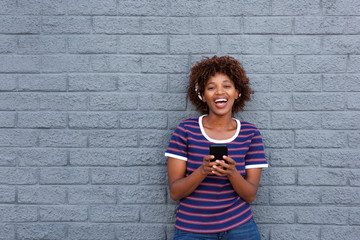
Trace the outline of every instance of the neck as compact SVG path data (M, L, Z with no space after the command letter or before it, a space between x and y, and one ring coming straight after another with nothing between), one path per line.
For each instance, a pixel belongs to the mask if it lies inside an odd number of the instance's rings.
M233 121L231 113L224 115L221 116L213 114L211 112L207 115L206 119L206 123L207 127L216 128L228 128L232 126L233 122Z

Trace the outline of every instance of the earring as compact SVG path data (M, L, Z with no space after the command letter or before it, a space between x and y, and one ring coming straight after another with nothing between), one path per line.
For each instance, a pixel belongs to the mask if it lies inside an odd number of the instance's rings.
M199 91L198 90L198 85L196 82L195 88L195 92L198 94L198 98L202 101L202 97Z

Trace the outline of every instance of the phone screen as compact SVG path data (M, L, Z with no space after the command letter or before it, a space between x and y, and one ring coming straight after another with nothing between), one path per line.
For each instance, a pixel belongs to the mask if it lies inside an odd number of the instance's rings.
M222 156L225 155L227 156L228 154L228 150L227 145L223 144L219 144L215 145L210 145L210 155L214 155L216 157L210 161L220 160L224 160Z

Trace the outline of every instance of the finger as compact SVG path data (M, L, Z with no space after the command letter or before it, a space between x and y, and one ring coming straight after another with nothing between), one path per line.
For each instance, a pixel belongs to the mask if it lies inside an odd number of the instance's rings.
M231 157L227 156L224 155L223 158L225 160L229 163L227 164L236 164L236 163Z
M215 156L213 155L208 155L204 157L204 161L210 162L209 161L213 159L214 159Z

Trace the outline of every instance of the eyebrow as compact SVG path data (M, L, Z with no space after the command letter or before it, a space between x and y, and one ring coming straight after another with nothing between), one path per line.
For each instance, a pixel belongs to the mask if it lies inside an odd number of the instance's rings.
M222 82L231 82L231 80L225 80ZM216 82L208 82L207 85L210 84L214 83Z

